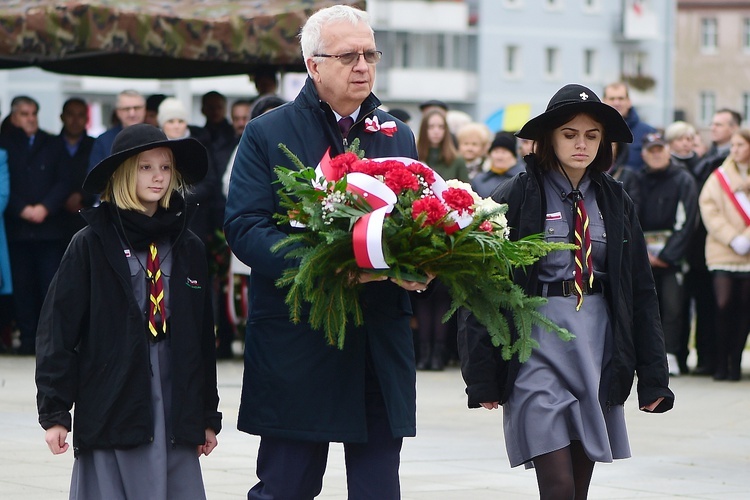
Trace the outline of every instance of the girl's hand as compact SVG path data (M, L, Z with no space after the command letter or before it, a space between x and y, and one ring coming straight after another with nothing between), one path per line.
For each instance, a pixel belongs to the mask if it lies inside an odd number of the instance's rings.
M389 278L386 276L364 272L359 274L358 279L358 283L362 284L370 282L380 281L384 281ZM350 280L353 280L353 277L350 277Z
M214 430L210 428L205 428L205 443L197 447L197 452L198 456L203 455L208 456L218 444L217 438Z
M496 409L500 406L498 401L493 401L495 402L488 402L480 403L482 407L489 410Z
M435 278L434 274L427 272L427 281L423 283L421 282L403 280L399 280L395 278L390 278L391 281L401 287L409 291L415 291L419 293L424 292L427 288L431 281Z
M655 401L648 405L644 406L640 408L641 410L649 412L653 412L664 399L662 396Z
M45 440L52 453L56 455L61 454L67 451L70 445L66 441L68 431L63 425L56 425L46 430Z

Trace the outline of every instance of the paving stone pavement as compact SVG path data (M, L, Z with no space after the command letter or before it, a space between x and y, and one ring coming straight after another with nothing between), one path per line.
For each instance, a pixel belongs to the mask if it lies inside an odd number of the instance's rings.
M672 378L671 385L677 397L674 409L666 414L652 415L639 412L634 398L625 405L633 458L596 466L590 495L591 499L749 499L750 492L750 357L746 351L744 376L740 382L715 382L709 377L684 376ZM418 437L404 440L401 468L403 500L528 499L538 497L534 472L508 466L503 441L501 412L466 408L463 382L456 367L440 372L418 372ZM0 498L10 500L51 500L67 498L73 456L71 452L55 457L48 450L36 414L33 357L0 356L0 423L3 431L0 437ZM236 431L236 423L243 363L238 359L218 363L218 379L225 430L219 435L219 445L212 455L201 459L208 500L243 499L255 480L254 463L259 438ZM321 500L346 500L345 475L342 446L334 443L331 447Z

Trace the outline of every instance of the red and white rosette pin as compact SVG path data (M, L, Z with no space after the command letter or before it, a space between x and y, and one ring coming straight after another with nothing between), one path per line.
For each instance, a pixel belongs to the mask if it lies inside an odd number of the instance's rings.
M389 137L393 136L397 130L397 126L395 121L387 121L382 124L380 124L377 116L373 116L372 118L365 118L365 131L371 133L375 133L379 131Z

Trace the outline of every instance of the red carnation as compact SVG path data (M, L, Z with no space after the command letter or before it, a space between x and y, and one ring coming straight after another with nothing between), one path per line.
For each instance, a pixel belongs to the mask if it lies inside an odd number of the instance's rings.
M416 220L422 213L426 213L427 215L424 225L434 225L444 217L447 215L447 210L444 204L437 197L430 196L415 201L412 206L412 217Z
M335 157L330 160L330 166L334 174L334 178L329 180L338 180L351 171L352 164L359 160L358 156L354 153L348 152Z
M406 190L410 190L415 191L419 189L419 182L417 177L411 172L402 166L400 168L396 168L386 171L384 182L389 188L397 194L399 194Z
M493 232L493 225L489 221L485 220L478 227L478 229L489 233Z
M444 201L451 209L456 210L459 214L472 213L471 207L474 203L474 200L470 193L463 189L450 187L443 192L442 195Z
M423 178L430 185L435 182L433 170L420 163L415 162L407 166L407 168L417 175Z
M386 170L382 164L383 163L367 159L363 159L357 161L352 164L350 172L358 172L375 177L373 176L380 176L384 175Z

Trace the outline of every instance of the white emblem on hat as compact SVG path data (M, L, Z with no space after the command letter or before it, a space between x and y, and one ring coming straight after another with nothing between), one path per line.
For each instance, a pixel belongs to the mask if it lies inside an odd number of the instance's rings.
M581 92L583 93L579 94L581 98L581 99L585 101L589 97L585 92Z

